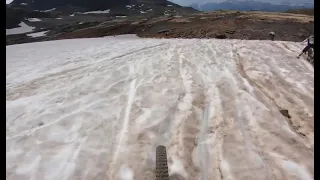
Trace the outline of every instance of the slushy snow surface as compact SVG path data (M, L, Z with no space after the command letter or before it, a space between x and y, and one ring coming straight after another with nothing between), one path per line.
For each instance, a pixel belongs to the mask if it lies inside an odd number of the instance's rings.
M183 179L232 180L268 180L272 179L303 180L314 180L314 69L306 60L296 58L303 47L301 43L268 41L177 39L141 39L129 36L66 40L6 46L6 179L39 179L43 180L70 179L107 179L111 180L126 179L155 179L155 148L161 144L167 146L169 174ZM281 114L279 110L289 110L290 119Z
M6 29L6 35L21 34L29 32L31 32L36 28L34 27L29 26L23 22L22 21L19 25L20 27L10 29Z

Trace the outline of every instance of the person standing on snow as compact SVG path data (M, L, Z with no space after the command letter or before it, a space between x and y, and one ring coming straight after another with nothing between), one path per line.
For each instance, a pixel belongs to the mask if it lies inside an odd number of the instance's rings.
M314 48L314 35L312 35L307 39L302 42L305 42L307 40L307 45L302 51L299 55L298 57L299 59L301 55L305 53L311 48L315 49Z
M272 41L274 41L275 36L275 32L270 32L268 33Z

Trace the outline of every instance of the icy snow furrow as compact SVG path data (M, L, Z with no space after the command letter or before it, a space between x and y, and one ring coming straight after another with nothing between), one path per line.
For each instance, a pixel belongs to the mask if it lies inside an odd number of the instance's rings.
M301 43L264 41L224 40L139 39L124 36L89 39L66 40L7 46L6 125L6 175L7 179L133 179L155 179L155 148L161 144L167 146L169 171L171 177L186 179L240 179L258 180L281 179L313 179L314 167L314 102L314 69L306 60L295 58L303 47ZM282 115L279 110L288 110L291 119Z

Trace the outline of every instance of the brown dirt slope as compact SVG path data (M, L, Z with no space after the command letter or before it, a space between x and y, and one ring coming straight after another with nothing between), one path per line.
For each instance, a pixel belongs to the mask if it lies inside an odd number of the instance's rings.
M131 34L136 34L141 37L170 38L205 38L238 39L260 40L269 39L268 33L272 31L276 33L276 37L275 40L294 41L301 41L314 32L314 17L308 15L288 13L271 13L254 11L248 12L226 11L214 11L216 12L200 13L184 16L166 16L135 19L125 19L119 22L109 21L97 26L76 31L61 34L55 37L55 39L78 38L82 38L101 37L110 35Z
M304 9L294 9L288 10L285 12L289 13L302 14L310 15L313 16L314 14L314 8L308 8Z

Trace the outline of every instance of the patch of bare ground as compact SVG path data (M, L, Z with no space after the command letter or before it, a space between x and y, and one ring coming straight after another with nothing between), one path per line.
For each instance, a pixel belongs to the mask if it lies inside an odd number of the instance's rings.
M294 22L307 23L312 22L314 21L314 17L312 16L302 14L284 13L280 13L266 12L252 11L254 12L249 12L243 13L245 14L239 17L244 17L253 19L268 20L272 20L276 21L287 20Z
M122 22L111 22L105 23L99 26L66 33L58 35L55 39L81 38L100 37L112 35L131 34L136 34L141 37L156 38L208 38L231 39L264 40L269 40L270 36L267 34L272 31L276 33L275 40L290 41L302 41L314 32L314 20L313 16L285 13L271 13L254 11L250 12L224 11L214 11L216 12L200 13L182 17L164 16L142 19L138 19L134 21L122 20Z

